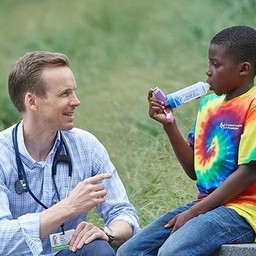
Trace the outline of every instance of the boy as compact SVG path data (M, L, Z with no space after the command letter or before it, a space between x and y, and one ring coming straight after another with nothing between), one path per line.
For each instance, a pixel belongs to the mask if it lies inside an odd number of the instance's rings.
M153 88L149 91L148 96L150 117L161 123L167 134L176 156L186 173L192 180L196 180L199 193L197 199L193 202L173 210L167 213L146 227L139 233L121 246L117 253L118 256L158 255L162 256L173 255L171 256L212 255L222 244L231 243L244 243L253 242L255 238L256 222L256 139L255 131L256 123L256 89L254 85L254 80L256 69L256 30L247 26L234 26L223 30L212 38L209 48L209 66L206 71L207 81L210 85L210 89L215 93L203 98L200 104L195 124L188 137L189 143L184 140L178 129L175 120L169 123L166 119L165 111L173 111L164 107L163 102L159 101L153 97Z

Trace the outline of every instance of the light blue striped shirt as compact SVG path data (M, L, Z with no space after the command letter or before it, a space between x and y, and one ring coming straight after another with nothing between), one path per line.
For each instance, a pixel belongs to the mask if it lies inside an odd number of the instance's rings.
M35 201L28 192L24 192L19 196L15 191L14 184L18 179L17 167L12 139L12 127L0 132L0 236L0 255L27 255L53 255L57 252L52 252L49 237L41 241L40 238L40 226L39 213L45 209L37 203ZM134 234L139 231L139 222L138 217L134 208L129 201L123 185L113 165L105 148L93 135L86 131L76 128L69 131L62 131L65 140L69 151L73 166L71 187L71 191L81 181L85 179L98 174L107 172L112 174L112 178L103 181L107 192L106 201L96 207L99 215L103 219L105 224L108 225L115 220L123 220L130 224L134 231ZM18 127L17 139L20 155L26 174L30 188L35 195L42 203L48 207L52 206L54 200L58 199L54 187L52 177L52 164L55 152L60 142L60 138L59 133L55 145L44 162L37 162L31 158L25 147L21 123ZM68 180L68 165L60 163L57 167L56 183L61 199L65 198L67 192ZM74 217L65 222L64 226L65 230L74 229L82 221L86 220L87 213ZM58 228L53 233L62 232Z

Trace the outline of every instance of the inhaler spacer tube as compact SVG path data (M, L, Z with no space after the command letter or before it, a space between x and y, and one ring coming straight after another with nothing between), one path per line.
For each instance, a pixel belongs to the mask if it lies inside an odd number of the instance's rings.
M206 94L210 86L208 83L202 82L198 82L194 84L182 89L172 93L166 95L160 90L162 89L157 88L154 90L154 94L155 98L164 102L164 106L170 106L171 108L175 108L185 103L190 101L201 97ZM171 122L173 122L174 118L172 114L168 113L165 110L166 116L170 121Z
M171 108L175 108L183 104L193 100L201 97L206 94L209 88L209 84L204 82L196 82L198 83L189 86L178 91L171 93L166 96L168 102L171 107Z

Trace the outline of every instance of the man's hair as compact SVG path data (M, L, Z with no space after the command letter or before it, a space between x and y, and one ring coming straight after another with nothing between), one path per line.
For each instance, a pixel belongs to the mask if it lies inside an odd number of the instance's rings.
M244 62L246 61L251 63L256 70L256 30L248 26L239 25L241 26L233 26L225 29L216 34L212 39L210 43L225 47L225 52L232 57L235 63Z
M59 53L55 53L46 51L36 51L32 52L29 52L17 60L12 69L9 75L8 83L8 87L9 93L11 100L16 108L20 112L24 112L25 110L24 98L26 93L30 92L40 97L45 97L46 93L45 88L45 83L41 76L43 70L50 67L67 66L69 67L70 65L68 57L63 54Z

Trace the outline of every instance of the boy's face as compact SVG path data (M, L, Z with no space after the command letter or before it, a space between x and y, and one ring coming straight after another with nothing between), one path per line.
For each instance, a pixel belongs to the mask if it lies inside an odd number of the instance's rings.
M240 71L240 67L241 67L239 63L235 63L234 59L229 55L226 52L224 47L214 44L210 44L209 49L208 55L209 61L209 65L206 71L206 74L208 77L207 81L210 85L210 89L214 91L216 95L228 94L232 98L237 96L241 94L240 90L241 82Z

